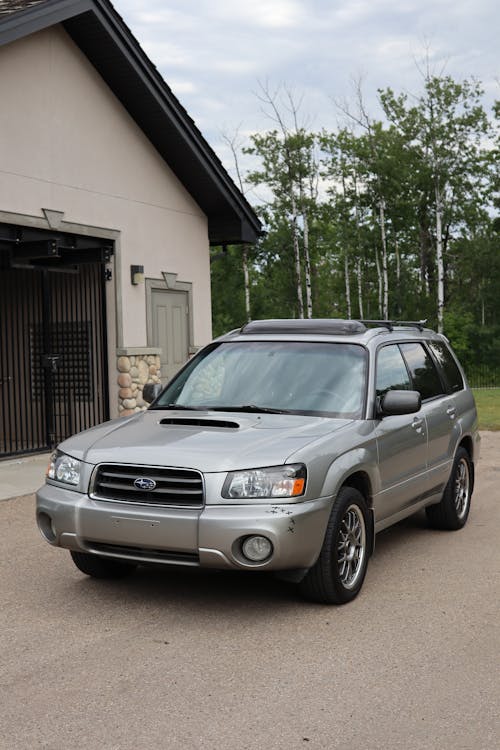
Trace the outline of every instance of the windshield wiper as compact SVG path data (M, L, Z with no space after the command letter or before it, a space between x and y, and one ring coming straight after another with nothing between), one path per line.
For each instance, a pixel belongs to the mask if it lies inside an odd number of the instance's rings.
M174 410L197 411L210 411L233 412L261 413L278 414L290 414L291 412L287 410L276 409L272 408L253 404L230 406L214 406L210 405L198 406L192 406L173 403L171 403L164 405L157 405L151 408L154 410Z
M290 414L290 411L286 410L270 408L271 407L260 406L253 404L246 404L248 405L224 406L212 406L208 408L213 411L236 412L260 413L281 414Z

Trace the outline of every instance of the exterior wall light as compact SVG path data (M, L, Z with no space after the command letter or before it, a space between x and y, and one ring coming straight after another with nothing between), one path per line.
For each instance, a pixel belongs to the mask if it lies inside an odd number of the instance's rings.
M130 265L131 279L131 285L138 285L144 282L144 266L140 265Z

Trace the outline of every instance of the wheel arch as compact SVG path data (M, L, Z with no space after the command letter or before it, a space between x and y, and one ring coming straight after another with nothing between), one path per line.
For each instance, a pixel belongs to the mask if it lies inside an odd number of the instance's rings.
M457 447L457 449L462 446L468 452L472 462L473 461L474 455L474 450L472 437L469 435L465 435L467 436L463 436Z
M474 488L475 476L474 451L474 445L472 437L469 435L465 435L461 440L457 446L457 452L459 448L464 448L467 452L470 458L471 468L471 494Z
M341 487L350 487L356 489L364 497L368 511L369 520L368 547L368 555L371 556L373 554L375 546L375 521L373 503L373 497L372 484L368 473L359 469L345 478Z
M358 490L362 494L366 501L368 508L373 508L373 497L371 480L366 471L359 470L344 478L341 486L347 486Z

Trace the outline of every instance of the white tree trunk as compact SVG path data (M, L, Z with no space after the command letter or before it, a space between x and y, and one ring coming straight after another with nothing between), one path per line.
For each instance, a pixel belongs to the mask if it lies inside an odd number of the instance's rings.
M383 287L382 275L379 257L377 250L375 248L375 257L377 273L378 285L378 315L382 320L382 309Z
M243 245L243 252L242 256L243 264L244 281L245 303L245 310L246 318L248 322L251 320L250 299L249 275L248 264L248 250L247 245Z
M302 281L301 262L299 240L298 234L297 217L296 204L295 199L292 195L292 237L295 263L297 290L297 295L299 318L304 318L304 309L302 287Z
M346 295L347 311L347 316L349 320L352 319L351 295L350 291L349 272L349 268L348 255L346 250L344 257L345 286Z
M302 215L303 217L303 244L304 248L305 270L306 298L307 318L312 319L312 299L311 276L311 267L309 249L309 234L307 213L304 211Z
M436 208L436 251L438 276L437 291L437 310L438 332L443 334L444 324L444 269L443 248L442 225L442 197L437 183L435 188Z
M401 287L400 283L401 277L401 268L399 248L399 244L397 238L395 241L396 269L397 289L397 297L398 303L397 310L398 316L401 316Z
M362 274L361 259L358 257L356 264L357 283L358 297L358 303L359 315L362 320L364 317L363 303L362 288Z
M242 261L244 280L245 310L246 318L249 323L251 319L250 298L249 272L248 265L248 246L243 244ZM241 193L245 194L244 186L239 164L238 153L238 147L242 147L238 142L238 130L231 139L228 135L223 135L223 138L228 145L232 153L237 177Z
M382 268L383 290L383 303L382 312L384 320L388 320L388 296L389 292L388 287L387 247L385 225L385 203L382 198L379 203L380 226L382 250Z

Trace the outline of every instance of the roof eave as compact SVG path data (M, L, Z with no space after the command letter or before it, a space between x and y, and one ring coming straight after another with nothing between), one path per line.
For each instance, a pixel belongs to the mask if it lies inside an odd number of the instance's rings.
M122 19L107 0L48 0L3 18L0 23L0 46L61 22L74 41L82 50L138 125L142 129L163 158L207 215L210 244L253 243L262 232L261 223L248 202L236 187L218 158L144 52Z

